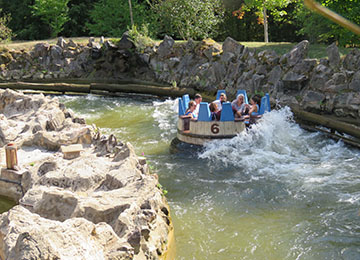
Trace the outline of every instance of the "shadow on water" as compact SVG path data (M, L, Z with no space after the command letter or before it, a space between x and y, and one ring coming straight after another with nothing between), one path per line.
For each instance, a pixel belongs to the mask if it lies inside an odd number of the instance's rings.
M14 201L4 196L0 196L0 214L5 212L9 210L13 207L17 205L18 204Z

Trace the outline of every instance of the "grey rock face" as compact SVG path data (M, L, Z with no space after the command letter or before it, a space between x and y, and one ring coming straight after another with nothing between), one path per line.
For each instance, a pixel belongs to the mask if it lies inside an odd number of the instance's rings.
M311 110L313 109L318 110L322 110L323 103L325 100L325 96L323 93L312 91L306 91L306 92L302 101L301 104L306 110Z
M285 63L289 66L291 67L295 65L299 62L307 57L308 51L309 43L306 39L298 44L288 53L283 55L280 60L280 63L284 64Z
M335 42L327 47L327 52L329 60L330 66L334 68L338 68L340 64L340 54L337 46Z
M150 174L145 159L137 157L131 144L118 142L114 136L106 137L99 132L95 134L92 128L83 124L74 123L75 116L56 100L39 95L32 97L8 90L0 90L0 134L1 146L11 141L18 146L19 168L23 170L17 175L25 193L11 186L7 187L16 198L20 197L19 205L0 216L0 258L5 259L153 259L158 259L167 246L168 233L172 228L166 200L158 186L157 176ZM67 160L59 150L59 144L84 144L79 158ZM0 190L6 193L6 188Z
M360 92L360 71L357 71L353 77L349 85L349 89L357 92Z
M343 66L346 70L353 71L358 71L360 68L360 50L358 49L352 49L350 53L346 55L343 62Z
M227 53L232 53L236 56L239 56L242 52L244 48L244 46L240 44L236 41L230 37L227 37L223 43L222 48L222 49L225 55Z
M172 53L172 48L175 42L171 37L166 35L164 38L165 39L161 42L157 51L157 54L161 57L159 58L164 58L168 56Z

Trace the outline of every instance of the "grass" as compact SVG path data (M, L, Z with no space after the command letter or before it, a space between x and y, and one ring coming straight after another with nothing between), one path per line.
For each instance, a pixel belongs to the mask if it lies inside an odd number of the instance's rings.
M290 51L297 43L283 42L273 42L269 43L259 42L238 42L241 44L251 49L255 49L259 52L267 49L275 51L278 55L282 55ZM56 44L57 38L53 39L34 41L15 41L13 42L0 44L0 50L3 48L18 50L28 50L32 49L35 44L40 43L46 42L50 44ZM315 44L310 44L308 57L318 59L323 58L327 58L327 54L326 51L327 45ZM70 39L79 44L87 44L90 37L75 37ZM340 47L339 49L341 57L349 53L351 49L347 48ZM186 43L186 41L176 41L176 44L182 44ZM95 37L96 42L101 39ZM159 43L162 41L153 41ZM65 40L68 41L67 37ZM218 43L222 44L221 42Z
M59 38L55 38L53 39L49 39L33 41L15 41L4 43L0 43L0 49L5 48L12 50L12 49L17 51L22 50L31 50L37 43L41 43L56 44L58 39ZM80 44L87 44L89 40L90 37L73 37L71 38L75 43ZM94 37L94 38L97 42L101 39L98 37ZM67 38L63 38L67 41L70 40Z
M263 43L265 42L239 42L243 45L249 48L256 49L258 53L259 52L267 49L272 50L274 50L278 55L282 55L290 51L297 43L281 42ZM309 50L308 57L310 58L314 58L319 59L328 57L326 51L327 45L317 44L310 44L309 46ZM340 47L339 50L341 56L348 54L351 50L350 48L346 48Z

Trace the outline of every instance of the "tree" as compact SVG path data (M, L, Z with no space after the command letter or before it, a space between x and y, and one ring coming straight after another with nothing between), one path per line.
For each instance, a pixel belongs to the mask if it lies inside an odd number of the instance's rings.
M33 14L40 17L43 21L49 25L51 29L51 36L56 37L63 29L64 24L69 20L68 13L69 9L67 5L68 5L69 0L35 0L33 7L32 5L33 10Z
M7 41L11 40L12 36L13 36L12 31L7 25L11 19L10 15L6 14L4 14L4 15L0 17L0 42ZM1 8L0 10L0 14L2 12Z
M268 13L270 12L275 19L280 20L288 13L282 8L284 8L293 2L299 2L299 0L245 0L245 2L240 9L233 12L234 16L236 16L241 20L245 12L250 11L255 9L255 11L258 17L258 23L263 25L264 29L264 42L269 42L269 38L268 31L269 31L268 24L269 26L268 19Z
M221 0L184 0L180 1L176 0L158 0L153 2L152 7L158 15L160 19L160 24L165 32L178 38L187 39L191 38L196 39L201 39L209 37L215 37L219 32L217 31L218 27L224 18L224 8Z
M298 21L302 26L301 31L300 29L299 34L303 35L309 38L311 42L320 43L325 43L327 44L336 41L342 46L349 45L360 45L360 38L349 30L329 20L318 14L311 11L304 7L300 9L297 16ZM344 0L340 1L334 0L322 0L317 2L321 3L320 4L334 11L338 14L346 18L356 24L360 25L360 7L355 0Z
M33 8L31 8L34 3L34 0L0 0L0 6L3 10L4 14L11 15L11 19L8 24L8 27L12 30L15 35L14 38L24 40L31 40L49 38L50 34L50 28L37 16L32 15Z
M98 2L98 0L70 0L68 4L69 10L68 14L69 20L64 24L64 28L61 34L67 37L72 37L87 36L90 34L89 30L86 25L90 20L90 11L92 10L94 3Z
M100 0L99 2L95 3L94 8L90 13L91 21L87 25L92 35L98 36L119 37L131 26L130 10L129 2L122 0ZM147 23L148 14L148 10L146 8L146 3L141 3L133 0L131 5L132 9L134 24L140 26Z

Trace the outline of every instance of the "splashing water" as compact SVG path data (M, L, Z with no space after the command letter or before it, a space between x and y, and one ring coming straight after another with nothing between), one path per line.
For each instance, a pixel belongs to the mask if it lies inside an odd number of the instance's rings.
M158 173L161 183L168 192L167 196L171 209L177 243L177 259L214 259L218 260L245 259L360 259L360 178L358 174L360 166L360 152L337 142L328 139L317 133L310 133L303 130L292 120L292 114L289 108L285 108L265 114L261 120L249 130L238 135L234 139L211 141L199 151L188 151L178 154L169 154L170 140L176 136L177 105L175 100L112 98L91 97L91 100L79 97L71 100L65 98L65 103L92 123L96 123L100 128L116 134L120 140L133 142L139 155L143 152Z

